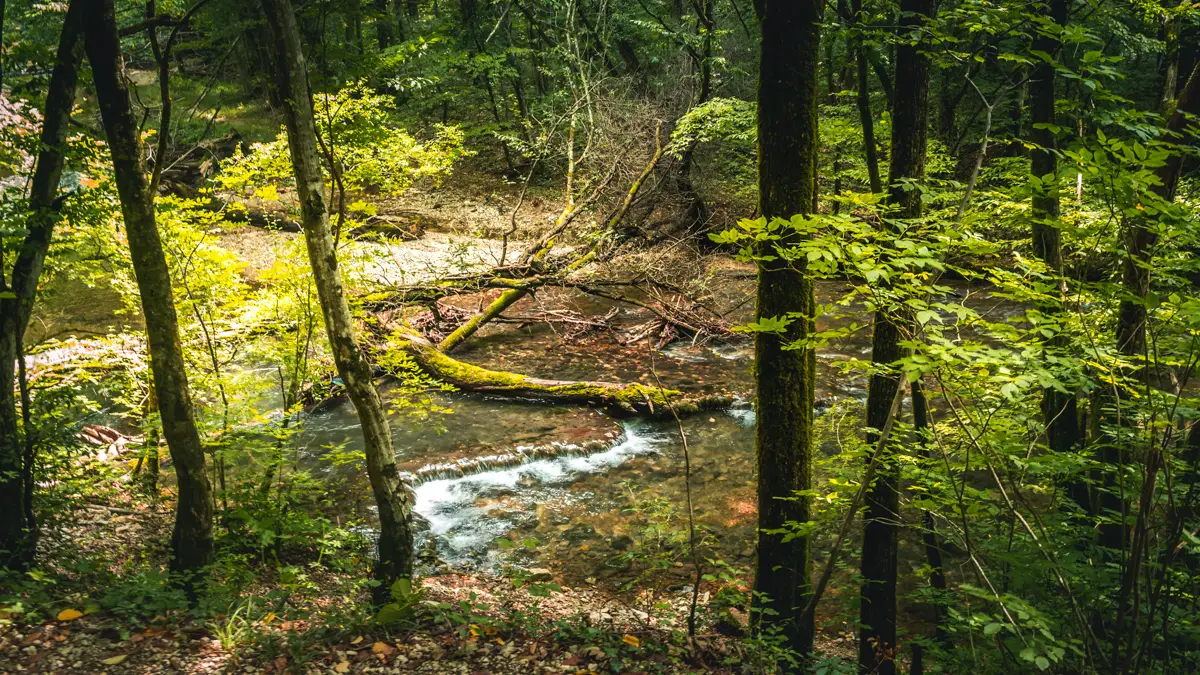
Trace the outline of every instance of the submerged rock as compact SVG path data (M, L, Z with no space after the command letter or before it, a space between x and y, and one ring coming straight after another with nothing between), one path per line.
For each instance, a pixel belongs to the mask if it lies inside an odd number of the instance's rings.
M628 549L633 546L634 540L628 535L618 535L611 538L609 544L614 550L623 551Z
M581 523L568 528L563 534L563 539L569 542L573 545L577 545L583 542L597 537L596 530L590 525L585 523Z

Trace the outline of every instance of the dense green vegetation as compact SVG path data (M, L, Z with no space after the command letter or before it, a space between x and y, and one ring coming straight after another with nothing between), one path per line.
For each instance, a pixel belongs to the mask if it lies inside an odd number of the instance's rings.
M1200 667L1200 6L1185 2L754 0L145 0L0 1L0 672L321 671L891 673L1193 673Z

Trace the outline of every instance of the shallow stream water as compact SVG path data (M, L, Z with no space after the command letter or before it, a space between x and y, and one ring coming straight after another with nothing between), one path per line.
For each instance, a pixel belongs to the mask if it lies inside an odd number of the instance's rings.
M616 419L587 407L504 400L469 394L437 394L433 401L453 411L416 425L393 419L394 437L400 468L415 475L416 510L427 526L421 547L436 550L437 561L454 568L493 569L506 562L553 568L571 578L620 576L628 572L628 551L662 526L678 531L686 527L683 446L675 420ZM454 356L489 368L557 379L637 381L698 393L731 392L748 401L752 391L752 347L749 340L699 345L680 342L653 353L646 345L623 345L607 331L564 342L553 329L544 324L488 326ZM691 416L681 422L690 454L694 511L716 553L732 564L752 560L756 511L753 412L747 401L728 411ZM840 361L870 358L869 318L859 315L819 320L819 329L856 322L864 327L818 353L817 414L841 402L865 400L865 379L836 368ZM301 442L316 456L329 444L362 445L352 407L343 404L309 416ZM609 307L562 292L545 294L533 302L598 315ZM515 556L496 544L497 538L538 542L530 550L518 545ZM749 281L741 281L723 289L731 301L753 290ZM647 316L623 307L613 322L632 325ZM978 307L999 306L987 293L971 293L965 301ZM830 301L842 288L833 283L818 286L818 301ZM369 495L354 506L360 516L370 517ZM729 319L747 321L749 302Z

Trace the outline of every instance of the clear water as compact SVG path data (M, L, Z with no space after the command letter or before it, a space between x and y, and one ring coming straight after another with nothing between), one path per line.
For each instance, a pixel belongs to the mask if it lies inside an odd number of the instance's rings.
M671 505L677 519L683 517L686 496L680 430L674 421L617 420L604 413L583 407L507 400L464 394L436 395L435 401L454 410L434 423L410 424L395 418L392 430L401 468L415 475L416 510L427 526L421 547L436 550L437 560L454 568L493 569L510 557L496 543L497 538L538 541L537 548L517 554L519 563L548 565L579 578L620 574L629 537L638 538L663 512L648 513L644 506L652 498ZM681 341L661 351L621 343L605 332L564 343L551 328L540 324L519 327L509 324L488 327L454 356L491 368L550 378L644 382L697 393L732 392L747 401L752 393L752 348L748 341L694 345ZM744 404L724 412L698 415L682 420L691 456L694 513L718 552L730 563L752 559L756 513L753 411ZM864 327L818 353L818 413L837 400L865 400L865 380L836 368L839 361L870 358L869 318L860 315L823 319L819 329L856 322ZM340 405L308 418L302 440L308 452L318 457L329 444L362 445L356 419L349 405ZM534 303L599 315L608 310L594 300L550 291L513 313L534 312ZM818 287L819 301L829 301L841 288L831 283ZM616 323L645 321L644 315L622 308ZM734 302L751 290L747 283L725 289ZM990 307L998 303L984 294L968 299ZM744 307L731 321L746 321L750 309Z

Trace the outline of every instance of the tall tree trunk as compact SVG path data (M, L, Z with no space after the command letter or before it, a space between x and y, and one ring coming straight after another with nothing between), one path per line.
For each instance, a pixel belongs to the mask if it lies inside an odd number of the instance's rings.
M1031 139L1038 148L1031 152L1031 167L1035 188L1032 200L1031 231L1034 255L1043 261L1060 281L1059 297L1041 309L1052 316L1062 316L1065 293L1060 214L1060 184L1058 173L1056 133L1042 125L1054 125L1056 93L1054 62L1039 62L1034 68L1029 82ZM1075 392L1061 392L1051 387L1043 391L1042 411L1048 447L1054 452L1070 452L1082 439L1082 431L1079 424L1077 398ZM1059 53L1060 43L1056 36L1040 33L1033 42L1033 48L1053 57ZM1086 483L1076 480L1068 486L1068 494L1085 512L1090 509ZM1058 26L1066 26L1069 0L1051 0L1049 16ZM1069 341L1065 333L1059 333L1047 342L1047 350L1056 351L1066 348Z
M170 274L155 219L155 213L144 170L137 123L130 104L115 15L114 0L74 0L84 5L85 43L114 170L134 270L140 294L162 427L175 467L178 486L178 499L172 542L172 570L191 574L211 561L213 548L211 498L203 446L196 426L180 340Z
M1120 553L1110 557L1122 565L1120 591L1118 595L1116 619L1112 634L1122 639L1113 639L1111 662L1118 665L1118 672L1129 673L1136 654L1135 641L1130 632L1138 626L1138 588L1142 566L1145 560L1151 528L1147 519L1154 506L1156 483L1164 462L1163 448L1155 440L1143 448L1132 447L1126 439L1139 433L1137 418L1121 410L1121 396L1117 395L1102 410L1108 426L1125 426L1126 433L1105 438L1099 454L1102 462L1111 465L1112 471L1106 474L1107 489L1100 493L1100 507L1113 515L1112 520L1101 524L1100 542L1103 547ZM1124 222L1125 255L1123 279L1124 293L1119 307L1116 334L1118 351L1130 365L1123 374L1130 380L1136 380L1141 397L1150 396L1158 376L1149 352L1147 299L1150 293L1153 252L1158 240L1157 229L1147 214ZM1171 142L1188 143L1196 127L1187 125L1189 119L1200 113L1200 64L1196 64L1177 100L1172 101L1168 94L1167 121L1164 137ZM1155 171L1159 183L1151 189L1164 202L1174 202L1185 154L1181 148L1175 148ZM1144 463L1138 508L1131 538L1129 524L1130 502L1120 479L1126 463L1136 458Z
M715 24L713 0L705 0L695 4L697 11L697 29L701 36L701 47L698 61L695 65L699 76L699 88L693 106L703 105L711 97L712 81L712 54L714 43ZM692 178L692 171L696 143L692 142L680 153L680 160L676 174L676 183L680 193L688 203L683 225L688 229L698 225L703 226L708 218L708 212L702 197L696 190ZM701 227L699 232L701 242L707 242L705 228Z
M866 48L867 58L880 83L880 87L887 101L887 108L890 110L894 107L895 95L892 79L887 70L887 66L883 59L874 49Z
M814 635L813 616L801 616L812 592L809 536L795 537L788 541L777 532L788 523L807 523L810 518L810 498L795 493L810 489L814 392L815 352L811 349L786 349L790 343L806 339L813 329L814 298L812 281L802 265L789 265L778 257L759 266L755 318L795 316L784 334L756 333L756 446L758 469L758 553L754 588L774 614L760 614L761 624L775 624L786 630L791 648L804 655L811 653ZM819 143L817 121L818 75L821 3L816 0L760 0L756 5L761 28L758 98L759 211L765 218L785 218L811 212L814 200L814 147Z
M1124 223L1123 298L1118 308L1116 340L1119 353L1131 363L1141 363L1131 374L1141 380L1141 384L1148 389L1152 374L1145 361L1147 354L1147 315L1146 299L1150 292L1152 255L1157 242L1157 234L1145 215ZM1128 531L1124 516L1129 508L1127 502L1110 472L1109 486L1097 496L1100 509L1113 515L1110 522L1100 524L1100 542L1103 547L1118 551L1123 550L1128 542ZM1200 63L1197 63L1180 93L1168 111L1166 138L1178 142L1189 116L1200 114ZM1154 171L1160 181L1153 191L1162 199L1169 202L1174 200L1183 166L1183 153L1177 150L1170 153L1166 161ZM1131 448L1125 447L1123 439L1105 438L1099 451L1100 461L1119 472L1132 455ZM1133 424L1131 417L1116 410L1121 404L1120 399L1107 401L1100 411L1108 424Z
M950 85L956 81L955 74L957 69L953 68L941 69L938 122L939 126L939 137L948 146L955 142L956 131L957 127L956 123L958 104L961 99L954 94L954 88Z
M866 30L863 14L862 0L853 0L852 7L854 26L856 31L853 44L855 54L857 77L857 91L856 100L862 129L865 160L868 171L869 182L872 193L878 194L882 192L882 188L870 101L869 64L861 31Z
M5 0L0 0L0 92L3 92L4 66L3 54L4 50L3 38L4 34L4 23L6 4Z
M381 51L390 47L395 43L395 27L394 23L395 19L391 10L391 4L390 0L374 0L375 13L374 20L376 29L377 43L378 47Z
M79 66L83 55L82 8L72 4L67 13L60 37L43 113L43 124L35 171L31 182L27 233L14 261L10 283L6 283L0 268L0 568L25 569L32 563L37 543L37 525L30 510L33 467L22 440L22 431L28 435L32 430L19 426L14 389L16 374L14 366L23 355L22 341L30 319L38 285L59 211L58 190L64 163L65 140L71 112L75 100Z
M342 285L324 197L324 185L311 98L306 79L307 69L291 0L262 0L275 46L278 88L285 102L284 113L308 253L335 363L360 420L365 442L368 473L380 520L379 557L373 576L382 583L375 590L376 603L386 602L391 587L398 579L411 576L413 540L411 525L412 505L410 494L399 478L389 426L383 404L374 385L369 364L356 341L352 316Z
M953 648L944 624L944 613L942 602L946 588L946 579L943 558L942 540L937 531L933 513L928 510L922 510L922 539L927 563L929 567L929 584L938 594L933 605L935 632L935 638L946 649ZM932 459L931 447L932 437L929 424L928 403L922 382L916 381L911 384L911 399L914 429L918 446L918 455L925 463ZM914 656L920 652L919 646L913 645Z
M860 607L859 668L861 673L892 675L896 672L897 551L899 524L899 466L894 449L884 449L875 480L865 496L864 527L861 569L863 580ZM901 0L901 44L897 45L895 94L888 189L888 201L897 208L899 218L917 218L922 214L920 191L905 188L904 183L923 180L926 156L930 62L927 42L916 34L935 12L934 0ZM880 430L886 423L901 379L893 366L901 357L900 342L904 333L911 331L912 323L893 308L883 307L875 312L871 361L884 369L870 377L867 403L866 424L869 429ZM867 445L872 448L879 439L874 431L867 434Z

